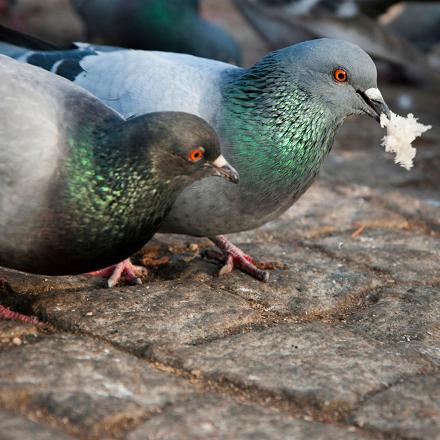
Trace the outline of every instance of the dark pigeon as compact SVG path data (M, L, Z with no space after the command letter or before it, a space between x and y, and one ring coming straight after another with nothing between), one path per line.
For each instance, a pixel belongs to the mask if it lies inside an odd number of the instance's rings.
M140 249L157 230L180 192L188 185L207 176L220 176L236 182L239 176L221 155L218 139L212 128L198 116L177 112L161 112L125 119L87 92L64 79L33 66L20 63L8 57L0 56L0 170L0 265L19 270L48 275L76 274L101 268L121 261Z
M200 2L196 0L71 0L87 27L87 39L97 39L102 43L136 49L153 50L160 50L172 52L186 53L236 64L240 64L240 50L238 44L226 31L204 19L200 15Z

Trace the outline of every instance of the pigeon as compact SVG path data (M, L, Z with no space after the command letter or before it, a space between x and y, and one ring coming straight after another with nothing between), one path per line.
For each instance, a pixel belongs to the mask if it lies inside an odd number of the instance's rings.
M212 128L202 119L194 115L178 112L157 112L126 119L71 82L37 67L20 63L0 54L0 113L0 225L0 266L39 274L54 275L77 274L101 268L121 261L140 249L155 233L181 190L196 180L209 176L220 176L231 182L238 182L238 174L221 155L218 138Z
M338 8L348 4L357 5L357 2L316 1L310 2L306 0L279 5L270 5L267 0L234 0L235 4L249 22L273 50L284 47L288 44L314 38L342 38L358 45L373 57L379 61L381 78L396 82L415 82L421 85L436 84L440 81L440 75L437 68L424 53L412 44L394 33L390 27L386 28L375 20L354 10L352 15L348 14L347 9L343 15L340 10L331 10L328 3ZM412 34L425 34L435 35L433 28L437 22L433 19L430 27L425 19L426 26L415 26L416 29L425 29ZM359 2L364 6L370 3Z
M73 5L87 26L87 39L96 39L105 44L137 49L158 50L186 53L208 58L229 62L239 65L241 59L239 46L232 36L224 30L200 17L200 1L196 0L72 0Z
M19 17L16 10L17 5L15 0L0 0L0 22L5 22L10 26L16 29L21 29L21 25Z
M313 182L331 148L337 129L348 115L365 113L379 121L381 113L391 114L378 88L376 67L369 55L356 45L338 39L316 39L297 44L269 53L253 66L246 69L215 61L182 54L127 50L104 51L97 47L83 45L70 51L36 52L0 43L0 51L14 52L23 61L36 64L65 76L88 90L104 102L126 116L156 111L175 110L196 114L212 125L220 137L222 153L240 175L240 183L234 186L210 177L191 185L180 194L161 227L161 232L203 236L211 238L222 252L216 256L224 265L220 273L228 273L235 267L262 281L268 281L269 272L258 267L258 263L230 242L224 234L254 229L276 218L295 203ZM11 42L18 44L17 35Z
M387 30L401 37L415 45L421 50L425 52L429 52L435 44L440 44L440 2L434 2L430 3L424 2L420 3L414 2L404 2L399 4L394 7L385 15L381 17L381 23L385 26Z

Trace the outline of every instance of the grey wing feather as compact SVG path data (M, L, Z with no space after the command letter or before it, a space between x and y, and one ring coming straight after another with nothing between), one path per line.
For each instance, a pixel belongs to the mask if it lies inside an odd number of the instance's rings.
M104 103L126 116L157 111L182 111L198 115L215 127L217 114L221 99L221 87L223 79L231 72L238 72L242 69L225 63L183 54L148 51L127 50L123 51L101 53L97 56L87 56L81 60L81 65L85 72L81 74L75 79L75 83L85 88L101 99Z
M58 113L57 102L51 93L43 93L48 90L48 85L43 86L41 82L43 78L36 68L18 63L6 57L0 57L0 112L2 116L0 120L0 185L2 189L0 193L0 226L3 230L10 222L17 221L17 215L31 217L34 210L38 210L43 202L41 198L50 184L51 178L55 172L60 153L58 143L60 135L57 123ZM28 208L28 212L23 212L24 206ZM47 84L47 76L43 75Z
M90 118L93 114L97 118L113 117L117 121L122 120L118 114L105 106L90 94L66 80L34 66L21 63L4 56L0 56L0 115L0 189L0 249L2 253L11 246L11 253L18 244L23 252L35 245L38 224L50 210L50 203L58 203L51 200L50 194L60 161L66 155L66 128L73 124L80 125L81 119Z

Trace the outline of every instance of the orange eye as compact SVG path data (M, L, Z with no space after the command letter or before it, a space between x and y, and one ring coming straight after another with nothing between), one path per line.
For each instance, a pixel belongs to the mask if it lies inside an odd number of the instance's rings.
M340 68L339 68L335 70L333 74L335 80L339 82L346 82L348 78L348 76L345 70Z
M202 159L204 155L205 151L205 149L204 148L200 146L195 149L191 150L188 156L188 159L193 162L196 162Z

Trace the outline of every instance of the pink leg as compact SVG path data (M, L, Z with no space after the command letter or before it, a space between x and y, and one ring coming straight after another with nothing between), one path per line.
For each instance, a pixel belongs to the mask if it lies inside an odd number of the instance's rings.
M123 276L130 284L142 284L140 277L146 270L145 268L140 266L136 266L131 263L130 259L127 259L117 264L110 266L106 268L89 273L90 275L99 277L108 278L107 284L110 289L117 284Z
M37 318L32 317L18 313L19 312L14 312L5 307L1 305L0 306L0 319L13 320L15 320L27 323L34 324L40 324L40 323Z
M204 255L209 259L217 260L224 264L220 270L219 275L223 275L231 272L235 268L237 268L244 272L261 281L266 282L269 280L269 274L266 269L272 269L284 267L279 263L258 263L236 246L224 237L220 235L216 237L212 240L221 251L221 252L214 250L207 250Z

